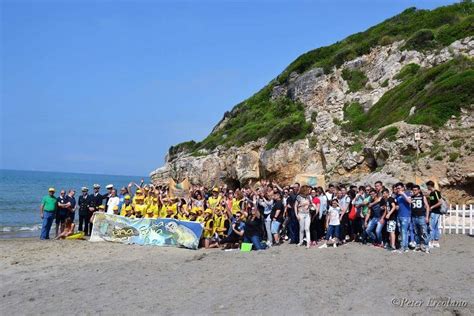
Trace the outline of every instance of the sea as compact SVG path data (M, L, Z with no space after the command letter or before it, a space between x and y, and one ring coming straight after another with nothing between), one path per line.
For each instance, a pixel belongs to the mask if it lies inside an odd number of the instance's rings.
M58 196L61 189L67 190L72 189L76 189L76 200L81 193L81 189L84 185L89 188L89 192L92 192L92 186L96 183L101 185L101 194L106 192L105 186L112 183L117 189L122 186L126 186L131 182L139 183L142 178L148 183L149 177L93 174L70 173L54 172L7 170L0 169L0 239L11 238L32 237L39 236L41 228L40 205L42 197L48 194L48 188L53 186L56 190L56 196ZM76 223L78 220L78 215L76 211ZM52 232L55 229L53 224Z

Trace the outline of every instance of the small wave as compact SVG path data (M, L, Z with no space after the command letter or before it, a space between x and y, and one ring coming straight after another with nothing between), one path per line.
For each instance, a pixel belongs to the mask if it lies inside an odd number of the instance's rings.
M16 226L0 226L0 232L6 233L9 232L22 232L33 231L37 231L41 230L41 224L33 224L35 225Z

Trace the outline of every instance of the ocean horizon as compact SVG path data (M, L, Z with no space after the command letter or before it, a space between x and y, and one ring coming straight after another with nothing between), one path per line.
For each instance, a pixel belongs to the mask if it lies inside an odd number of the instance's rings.
M112 183L115 187L127 186L129 182L139 182L142 178L149 183L149 177L144 176L113 175L84 173L16 170L8 169L0 169L0 239L8 238L31 237L39 236L41 225L40 211L39 210L42 197L48 194L48 188L53 186L56 190L56 196L59 195L59 191L63 189L67 190L72 189L76 190L76 200L80 194L81 187L86 186L92 191L92 185L95 183L101 184L101 193L106 193L105 186ZM76 211L76 224L78 220L78 215Z

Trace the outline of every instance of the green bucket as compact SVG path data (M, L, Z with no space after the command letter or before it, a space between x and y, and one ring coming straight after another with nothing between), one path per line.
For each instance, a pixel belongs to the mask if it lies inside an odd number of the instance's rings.
M242 243L241 246L241 252L250 252L252 249L252 243Z

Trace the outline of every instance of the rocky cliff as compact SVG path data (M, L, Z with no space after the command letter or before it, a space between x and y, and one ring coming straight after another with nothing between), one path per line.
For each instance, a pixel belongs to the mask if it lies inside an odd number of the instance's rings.
M435 84L432 100L439 97L440 91L446 87L436 85L453 70L447 66L463 64L463 85L468 81L472 84L472 59L474 55L474 37L468 36L436 49L421 50L407 49L407 40L395 41L387 45L375 45L369 52L335 66L328 71L322 68L314 67L301 73L291 72L283 83L275 79L271 85L271 101L286 98L303 105L305 121L312 127L302 139L285 141L269 149L267 136L236 146L218 145L214 148L170 151L164 166L149 174L155 183L166 183L170 177L179 180L187 178L193 183L209 186L224 183L235 186L247 183L250 179L269 178L285 183L291 183L298 174L325 175L326 181L350 183L372 182L376 177L389 184L399 180L414 181L416 177L427 179L434 178L449 192L452 201L461 202L472 199L474 174L474 146L472 142L474 122L472 99L470 92L462 101L457 112L438 125L427 123L446 113L437 114L439 107L428 108L419 102L410 105L408 114L398 119L399 106L386 110L392 104L418 81L406 82L402 75L412 68L421 69L414 75L429 77L417 91L417 95L431 89ZM232 112L226 114L214 129L213 134L217 133L229 123ZM368 118L358 128L354 127L357 120L353 113L357 109ZM361 76L363 80L356 83L350 74ZM403 107L410 102L410 95ZM388 119L385 124L378 123Z

